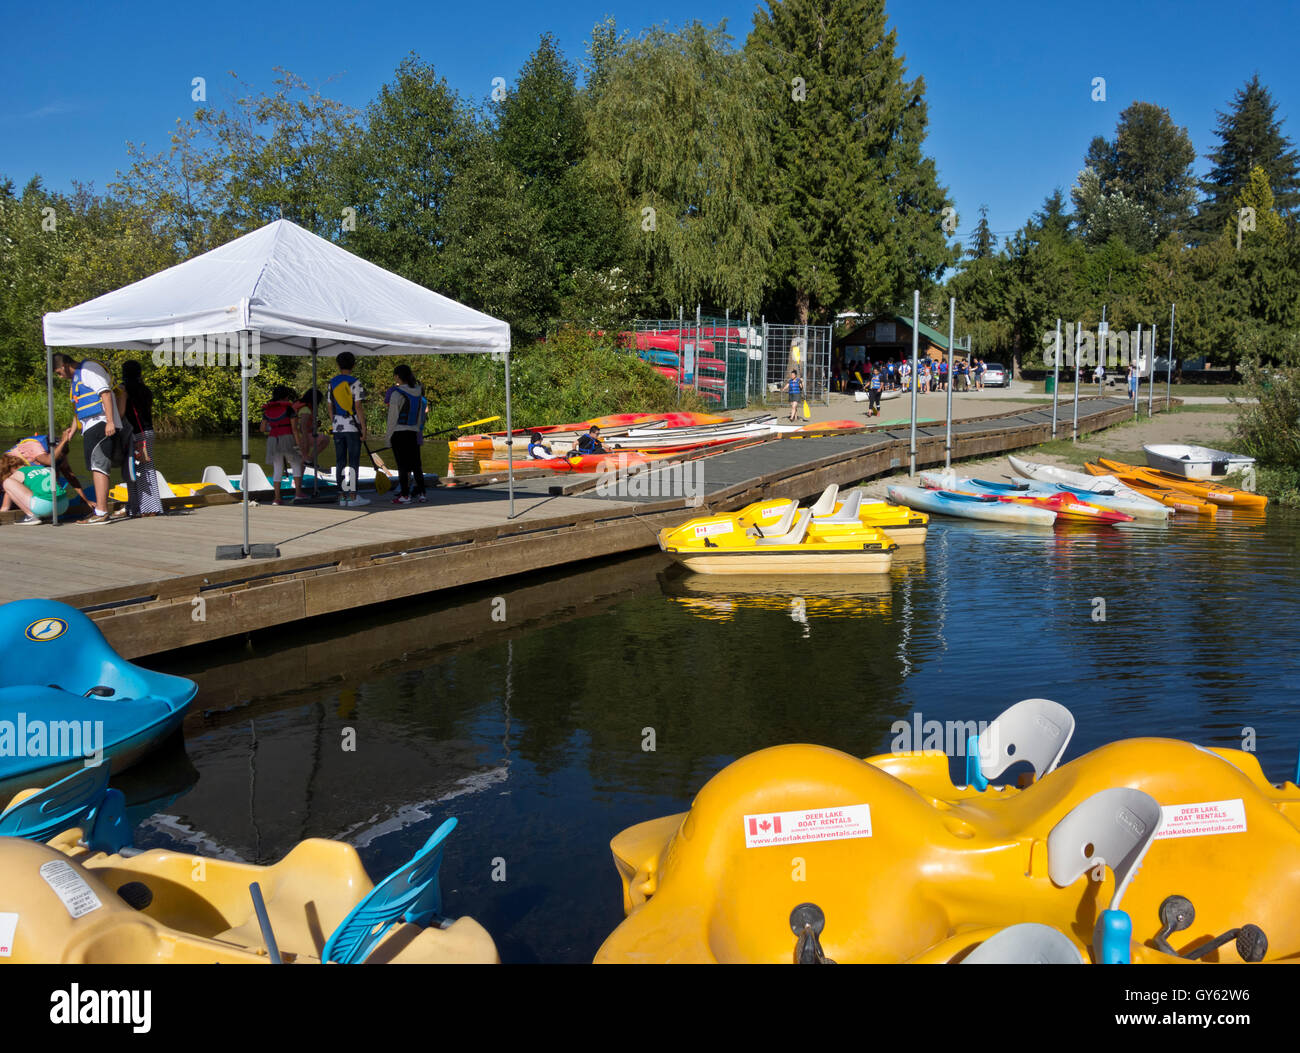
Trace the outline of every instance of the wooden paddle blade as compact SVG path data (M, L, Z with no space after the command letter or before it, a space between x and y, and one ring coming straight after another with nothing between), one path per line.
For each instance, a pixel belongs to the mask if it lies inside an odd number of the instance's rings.
M381 495L385 494L390 491L392 484L391 480L386 471L376 470L375 483L376 492Z
M810 407L805 399L802 404L802 415L805 420L809 420L811 417Z

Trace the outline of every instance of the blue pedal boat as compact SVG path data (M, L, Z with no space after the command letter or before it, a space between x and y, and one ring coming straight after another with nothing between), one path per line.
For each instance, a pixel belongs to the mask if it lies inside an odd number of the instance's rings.
M198 688L192 680L143 669L117 655L92 620L76 608L52 600L28 599L0 605L0 654L4 657L0 678L0 808L22 789L46 786L102 758L116 775L167 739L178 728Z

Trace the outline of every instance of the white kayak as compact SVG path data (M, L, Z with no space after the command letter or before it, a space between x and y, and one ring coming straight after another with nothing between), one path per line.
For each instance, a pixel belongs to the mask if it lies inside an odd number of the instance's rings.
M1027 525L1052 526L1057 518L1055 511L1002 501L993 496L968 495L942 490L930 490L909 486L895 485L888 488L889 499L894 503L932 513L979 520Z
M1206 480L1253 468L1256 462L1252 457L1195 445L1169 444L1149 444L1143 446L1148 466L1192 480Z
M1019 476L1033 481L1058 484L1089 501L1122 511L1139 519L1165 521L1175 510L1127 486L1113 476L1092 476L1051 465L1028 461L1010 455L1008 459L1012 468Z
M881 394L881 400L885 401L901 397L904 392L900 389L893 389L889 390L883 390ZM854 391L855 401L862 402L869 401L869 396L868 392L861 390Z

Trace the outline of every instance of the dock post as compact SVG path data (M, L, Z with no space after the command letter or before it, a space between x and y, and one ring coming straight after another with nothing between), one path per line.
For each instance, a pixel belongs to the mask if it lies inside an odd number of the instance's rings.
M1135 370L1137 373L1139 386L1135 389L1134 396L1135 400L1134 411L1134 415L1135 419L1139 416L1139 400L1141 373L1135 362ZM1137 337L1137 358L1140 362L1142 353L1142 324L1138 322ZM1153 377L1154 373L1154 365L1152 360L1148 357L1148 362ZM1130 356L1131 362L1134 356L1131 352Z
M917 378L918 358L919 290L914 290L914 310L912 330L912 370L909 379L911 386L911 420L909 453L910 475L915 476L916 472L917 434L917 393L918 389Z
M313 337L310 344L311 352L312 382L311 398L312 410L310 437L312 448L313 488L312 492L313 502L319 499L319 487L318 444L316 440L316 430L318 426L318 355L317 340ZM335 474L341 482L341 477L338 467Z
M1148 397L1148 420L1153 414L1154 384L1155 377L1154 354L1156 343L1156 330L1154 324L1151 328L1150 345L1148 359L1150 363Z
M947 422L945 446L945 471L951 469L952 428L952 403L953 347L955 331L955 297L951 297L950 302L950 323L948 353L948 364L946 390L946 412Z
M1072 442L1077 442L1078 432L1078 412L1080 365L1080 359L1082 328L1081 320L1076 323L1076 343L1074 357L1074 387L1073 410Z
M1171 303L1171 318L1168 359L1167 368L1166 411L1170 406L1170 400L1172 367L1174 344L1175 311L1176 307L1176 303Z
M1054 441L1057 435L1059 388L1059 367L1062 351L1061 320L1058 316L1056 328L1056 334L1053 375L1053 393L1052 426L1051 436Z

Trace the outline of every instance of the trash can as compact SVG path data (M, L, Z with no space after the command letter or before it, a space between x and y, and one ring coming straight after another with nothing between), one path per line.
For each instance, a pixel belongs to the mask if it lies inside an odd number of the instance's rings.
M1045 394L1052 394L1055 392L1056 382L1056 378L1050 375L1045 378Z

